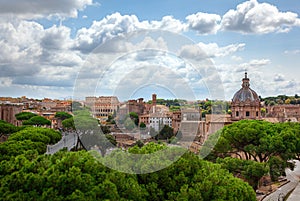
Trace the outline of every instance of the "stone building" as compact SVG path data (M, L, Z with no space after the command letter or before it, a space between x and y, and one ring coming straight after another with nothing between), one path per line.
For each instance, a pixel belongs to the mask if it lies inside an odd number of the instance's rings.
M17 114L21 112L22 112L23 108L23 104L19 103L0 103L0 119L12 124L16 126L22 125L21 124L21 122L16 119L15 116Z
M172 114L167 112L168 113L160 113L156 112L154 113L150 113L149 116L149 127L154 129L155 131L159 131L164 127L162 126L167 125L171 127L172 127Z
M279 105L267 106L266 109L266 117L265 119L275 118L279 121L277 122L288 122L286 121L299 122L300 120L300 105L282 104L284 105Z
M236 121L244 119L261 119L261 111L260 113L261 106L259 97L255 91L250 88L250 82L249 84L250 79L247 77L247 73L246 71L245 76L242 80L242 88L234 94L231 105L231 112L232 110L231 119L234 121Z
M117 112L120 106L120 103L117 97L115 96L101 96L99 97L86 97L85 104L86 105L91 108L92 113L94 117L99 119L101 120L105 120L107 119L109 115L111 115L115 112Z

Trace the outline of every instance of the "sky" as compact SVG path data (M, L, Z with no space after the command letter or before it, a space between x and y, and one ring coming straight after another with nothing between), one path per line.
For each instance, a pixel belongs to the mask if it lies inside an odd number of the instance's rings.
M300 2L293 0L251 0L247 1L237 0L150 0L59 0L45 1L33 0L0 0L0 97L15 97L26 96L32 98L82 99L87 96L97 96L116 95L122 100L141 98L150 99L153 92L160 98L181 98L191 100L209 98L231 100L235 92L241 88L241 81L246 70L250 79L250 87L262 97L300 94L299 66L300 62Z

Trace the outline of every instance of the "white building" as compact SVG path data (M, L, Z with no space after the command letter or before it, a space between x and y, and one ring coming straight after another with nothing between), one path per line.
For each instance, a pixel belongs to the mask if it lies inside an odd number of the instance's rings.
M164 125L168 125L168 126L172 127L172 115L167 113L153 113L149 114L149 126L150 128L154 128L155 131L158 131L162 129Z

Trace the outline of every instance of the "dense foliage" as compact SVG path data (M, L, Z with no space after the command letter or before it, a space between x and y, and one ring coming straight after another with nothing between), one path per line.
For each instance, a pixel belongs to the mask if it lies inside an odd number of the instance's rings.
M167 125L164 125L163 127L155 137L156 140L165 140L169 139L174 136L173 128Z
M55 117L60 119L63 120L67 119L72 117L72 115L66 112L56 112Z
M28 120L33 117L36 116L37 116L37 115L31 112L22 112L15 115L15 116L17 120Z
M48 144L53 144L57 142L61 139L61 134L58 132L51 129L46 128L32 127L27 127L15 133L14 133L9 136L8 140L3 143L0 144L0 161L3 160L7 160L11 158L15 157L28 151L32 150L40 154L45 153L47 145Z
M64 129L68 129L75 130L75 129L80 130L86 130L93 129L97 128L98 124L98 121L92 117L90 113L87 108L82 108L79 110L74 111L74 116L70 116L69 118L64 118L64 121L63 119L62 124ZM67 117L66 115L63 116Z
M292 159L299 159L300 149L300 124L288 122L286 123L278 123L274 124L266 121L250 120L242 120L225 127L221 130L210 136L202 150L204 154L212 148L212 151L208 158L214 160L218 157L223 158L233 156L245 160L252 160L260 163L264 163L268 165L271 176L274 181L281 175L285 175L284 171L286 167L290 167L289 161ZM236 163L238 161L232 161Z
M23 121L23 125L33 125L38 126L49 125L49 126L51 125L51 121L43 117L39 116L34 116L32 117L28 120Z
M257 189L259 180L265 175L268 173L268 169L266 164L257 162L252 160L243 160L236 158L227 157L223 159L219 158L217 159L217 163L221 163L222 167L228 170L236 176L244 179L254 188L252 189Z
M31 151L0 162L0 178L1 182L0 189L1 200L198 200L239 200L256 201L254 190L248 184L230 174L227 170L222 169L220 165L209 162L199 159L196 155L189 153L184 154L180 159L167 168L154 173L137 175L123 173L107 168L96 160L92 155L85 151L75 152L70 152L62 151L52 155L38 155L32 149ZM152 145L149 147L143 145L142 152L155 150L157 145Z
M276 97L271 97L261 98L262 101L264 101L265 105L269 105L270 106L280 104L300 104L300 99L299 95L295 94L294 96L280 95L279 95Z
M22 129L21 127L17 127L12 124L9 123L2 120L0 120L0 136L3 135L8 135L12 133L16 132L21 129Z

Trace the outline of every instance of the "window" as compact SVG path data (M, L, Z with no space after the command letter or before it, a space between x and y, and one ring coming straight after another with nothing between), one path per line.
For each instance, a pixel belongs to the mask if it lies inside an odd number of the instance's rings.
M246 117L249 117L250 116L250 112L248 111L246 111Z
M257 110L256 112L256 116L260 115L259 114Z
M238 117L239 116L239 112L237 110L236 112L236 117Z

